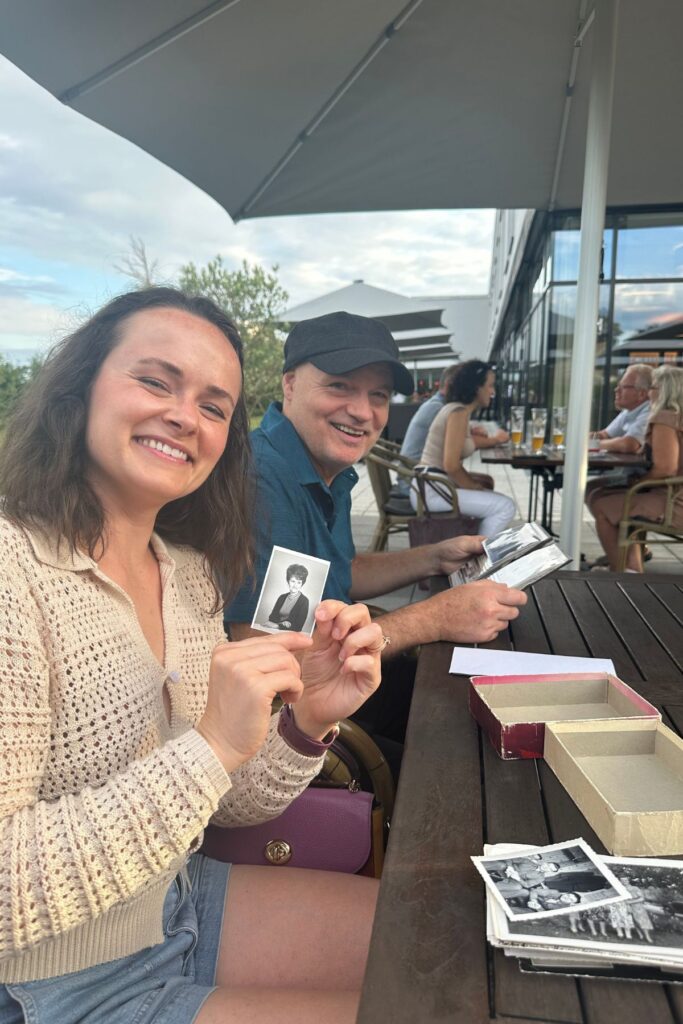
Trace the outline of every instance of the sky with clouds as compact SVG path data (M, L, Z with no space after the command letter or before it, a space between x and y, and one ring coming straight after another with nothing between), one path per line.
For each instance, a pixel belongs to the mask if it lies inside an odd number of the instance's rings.
M362 278L366 283L410 295L485 294L488 288L494 212L485 210L323 215L270 218L233 223L227 213L210 197L144 152L65 107L0 56L0 93L4 97L0 117L0 352L46 346L82 316L131 284L115 267L127 251L130 235L141 237L164 279L172 281L180 265L190 260L200 264L220 253L230 268L244 259L278 267L280 279L294 306Z

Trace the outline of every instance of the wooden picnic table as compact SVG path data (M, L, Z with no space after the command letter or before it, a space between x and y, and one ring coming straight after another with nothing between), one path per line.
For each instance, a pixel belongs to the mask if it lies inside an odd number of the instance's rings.
M561 485L559 473L564 464L564 453L545 448L535 455L527 449L516 449L510 443L489 449L481 449L480 456L482 463L498 465L510 465L514 469L523 469L531 471L531 485L529 490L528 521L536 518L539 484L543 490L541 524L547 531L552 532L553 501L555 492ZM608 452L588 452L588 471L606 472L618 468L631 467L635 468L645 466L645 455Z
M544 844L583 836L596 851L605 849L543 760L503 761L496 754L467 711L468 678L449 674L452 644L438 643L424 646L420 655L402 768L358 1020L359 1024L390 1021L394 1024L483 1024L488 1021L584 1024L679 1024L683 1017L683 986L522 974L516 961L489 947L485 937L485 888L469 859L488 842ZM618 676L658 706L670 727L683 731L683 575L669 576L559 572L528 588L529 602L518 619L488 648L612 658Z

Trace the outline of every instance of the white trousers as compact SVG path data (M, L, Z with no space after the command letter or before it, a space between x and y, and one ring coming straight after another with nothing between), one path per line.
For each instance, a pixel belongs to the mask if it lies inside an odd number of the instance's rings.
M493 536L506 528L515 516L516 508L514 501L505 495L494 491L457 488L456 490L460 512L465 515L480 519L479 532L486 537ZM452 508L451 502L436 491L427 483L425 487L425 496L428 509L433 512L445 512ZM413 509L417 509L417 495L415 490L411 490L410 498Z

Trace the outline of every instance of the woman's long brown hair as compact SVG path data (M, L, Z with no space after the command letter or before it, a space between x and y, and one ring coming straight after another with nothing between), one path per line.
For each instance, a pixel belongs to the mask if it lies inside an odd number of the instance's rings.
M82 548L93 557L104 538L105 512L87 477L86 429L91 388L105 359L118 342L126 319L138 312L158 308L178 308L201 318L219 328L235 351L243 368L243 346L235 324L218 306L205 297L191 296L172 288L153 288L117 296L51 351L40 371L24 393L7 425L0 457L0 491L4 515L19 524L63 537L72 550ZM215 611L235 593L253 566L252 527L253 479L248 418L242 393L233 412L227 446L207 480L193 493L163 506L154 525L160 536L174 543L191 545L204 555L206 570L216 590Z

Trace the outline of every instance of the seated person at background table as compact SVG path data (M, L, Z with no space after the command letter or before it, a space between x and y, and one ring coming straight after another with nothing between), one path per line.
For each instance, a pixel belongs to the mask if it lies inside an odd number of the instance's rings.
M0 831L4 877L0 889L0 1019L5 1023L208 1024L215 1021L354 1022L376 895L374 880L344 874L216 863L197 851L210 818L224 826L253 824L279 815L319 771L337 719L355 710L379 684L381 632L362 605L320 604L315 639L290 632L229 644L223 632L217 579L231 593L250 566L250 448L242 385L242 344L233 322L209 300L163 287L116 297L52 352L16 408L0 457L0 737ZM331 921L337 941L333 973L324 954ZM293 703L271 717L275 694Z
M434 419L445 403L448 386L460 364L452 364L442 372L436 392L419 408L409 423L401 448L401 454L417 462L421 459L428 432ZM506 431L500 429L491 435L482 424L472 423L470 427L470 433L476 448L487 448L504 443L510 438ZM409 484L400 479L398 489L403 495L408 496L410 491Z
M600 440L600 449L615 454L637 454L641 449L644 441L650 409L649 394L653 369L649 364L631 364L624 372L615 388L615 405L619 412L605 429L591 435ZM585 501L590 506L592 493L606 488L625 486L630 480L633 484L642 471L634 466L631 472L626 468L616 469L597 475L591 473L585 492ZM608 565L607 556L601 556L592 563L587 561L586 567ZM643 545L644 559L649 560L652 556L652 552ZM557 481L561 483L562 471L557 474Z
M650 410L649 391L652 381L653 368L646 364L632 364L625 371L615 388L615 406L619 411L616 417L602 430L596 432L593 436L599 439L601 450L625 454L634 454L639 451L644 441Z
M666 364L654 370L650 392L651 409L645 440L645 451L649 469L638 477L639 482L683 475L683 369ZM623 514L626 488L609 488L593 488L587 498L587 503L595 518L596 530L611 569L616 571L618 560L618 526ZM663 519L667 495L665 487L639 492L630 504L630 515L657 522ZM628 547L626 569L635 572L643 572L641 544L633 544ZM679 489L674 506L674 524L683 527L683 489Z
M470 435L470 417L474 411L488 407L495 394L495 374L489 363L474 359L459 365L448 386L445 404L435 418L430 428L420 461L424 466L444 472L456 486L459 507L462 514L478 518L480 532L485 536L495 535L507 527L514 517L516 509L512 499L493 490L493 479L484 474L473 474L464 468L463 460L473 453L475 445ZM425 496L428 507L433 512L447 511L452 507L447 491L440 493L428 484ZM417 502L417 494L413 492L410 500L415 508Z
M288 567L286 571L286 577L289 588L287 593L279 596L269 616L269 622L275 623L280 630L301 631L307 619L309 606L308 598L300 591L307 578L308 570L304 565L294 564Z
M421 458L428 432L437 414L444 406L449 385L460 364L452 364L442 372L436 392L419 408L408 425L400 453L418 462ZM510 437L502 428L491 435L482 424L472 423L469 431L477 448L486 448L505 443Z
M359 478L352 466L370 450L386 425L392 391L412 392L412 376L399 360L397 347L388 329L380 321L339 311L296 324L285 343L282 406L273 402L252 435L257 476L259 518L254 576L227 606L226 619L234 638L250 637L254 610L273 544L331 561L323 596L348 601L367 600L433 575L447 574L481 548L481 537L464 536L418 548L382 553L356 553L351 531L351 491ZM392 658L420 643L442 640L470 643L490 641L515 618L526 599L524 593L487 580L444 591L426 600L388 612L376 619L389 642L382 657ZM387 664L377 700L386 702L386 717L393 713L399 685L404 693L404 705L391 729L380 727L381 710L373 724L359 714L358 718L374 735L403 736L414 667L410 665L410 683L398 682L398 667L387 687Z

